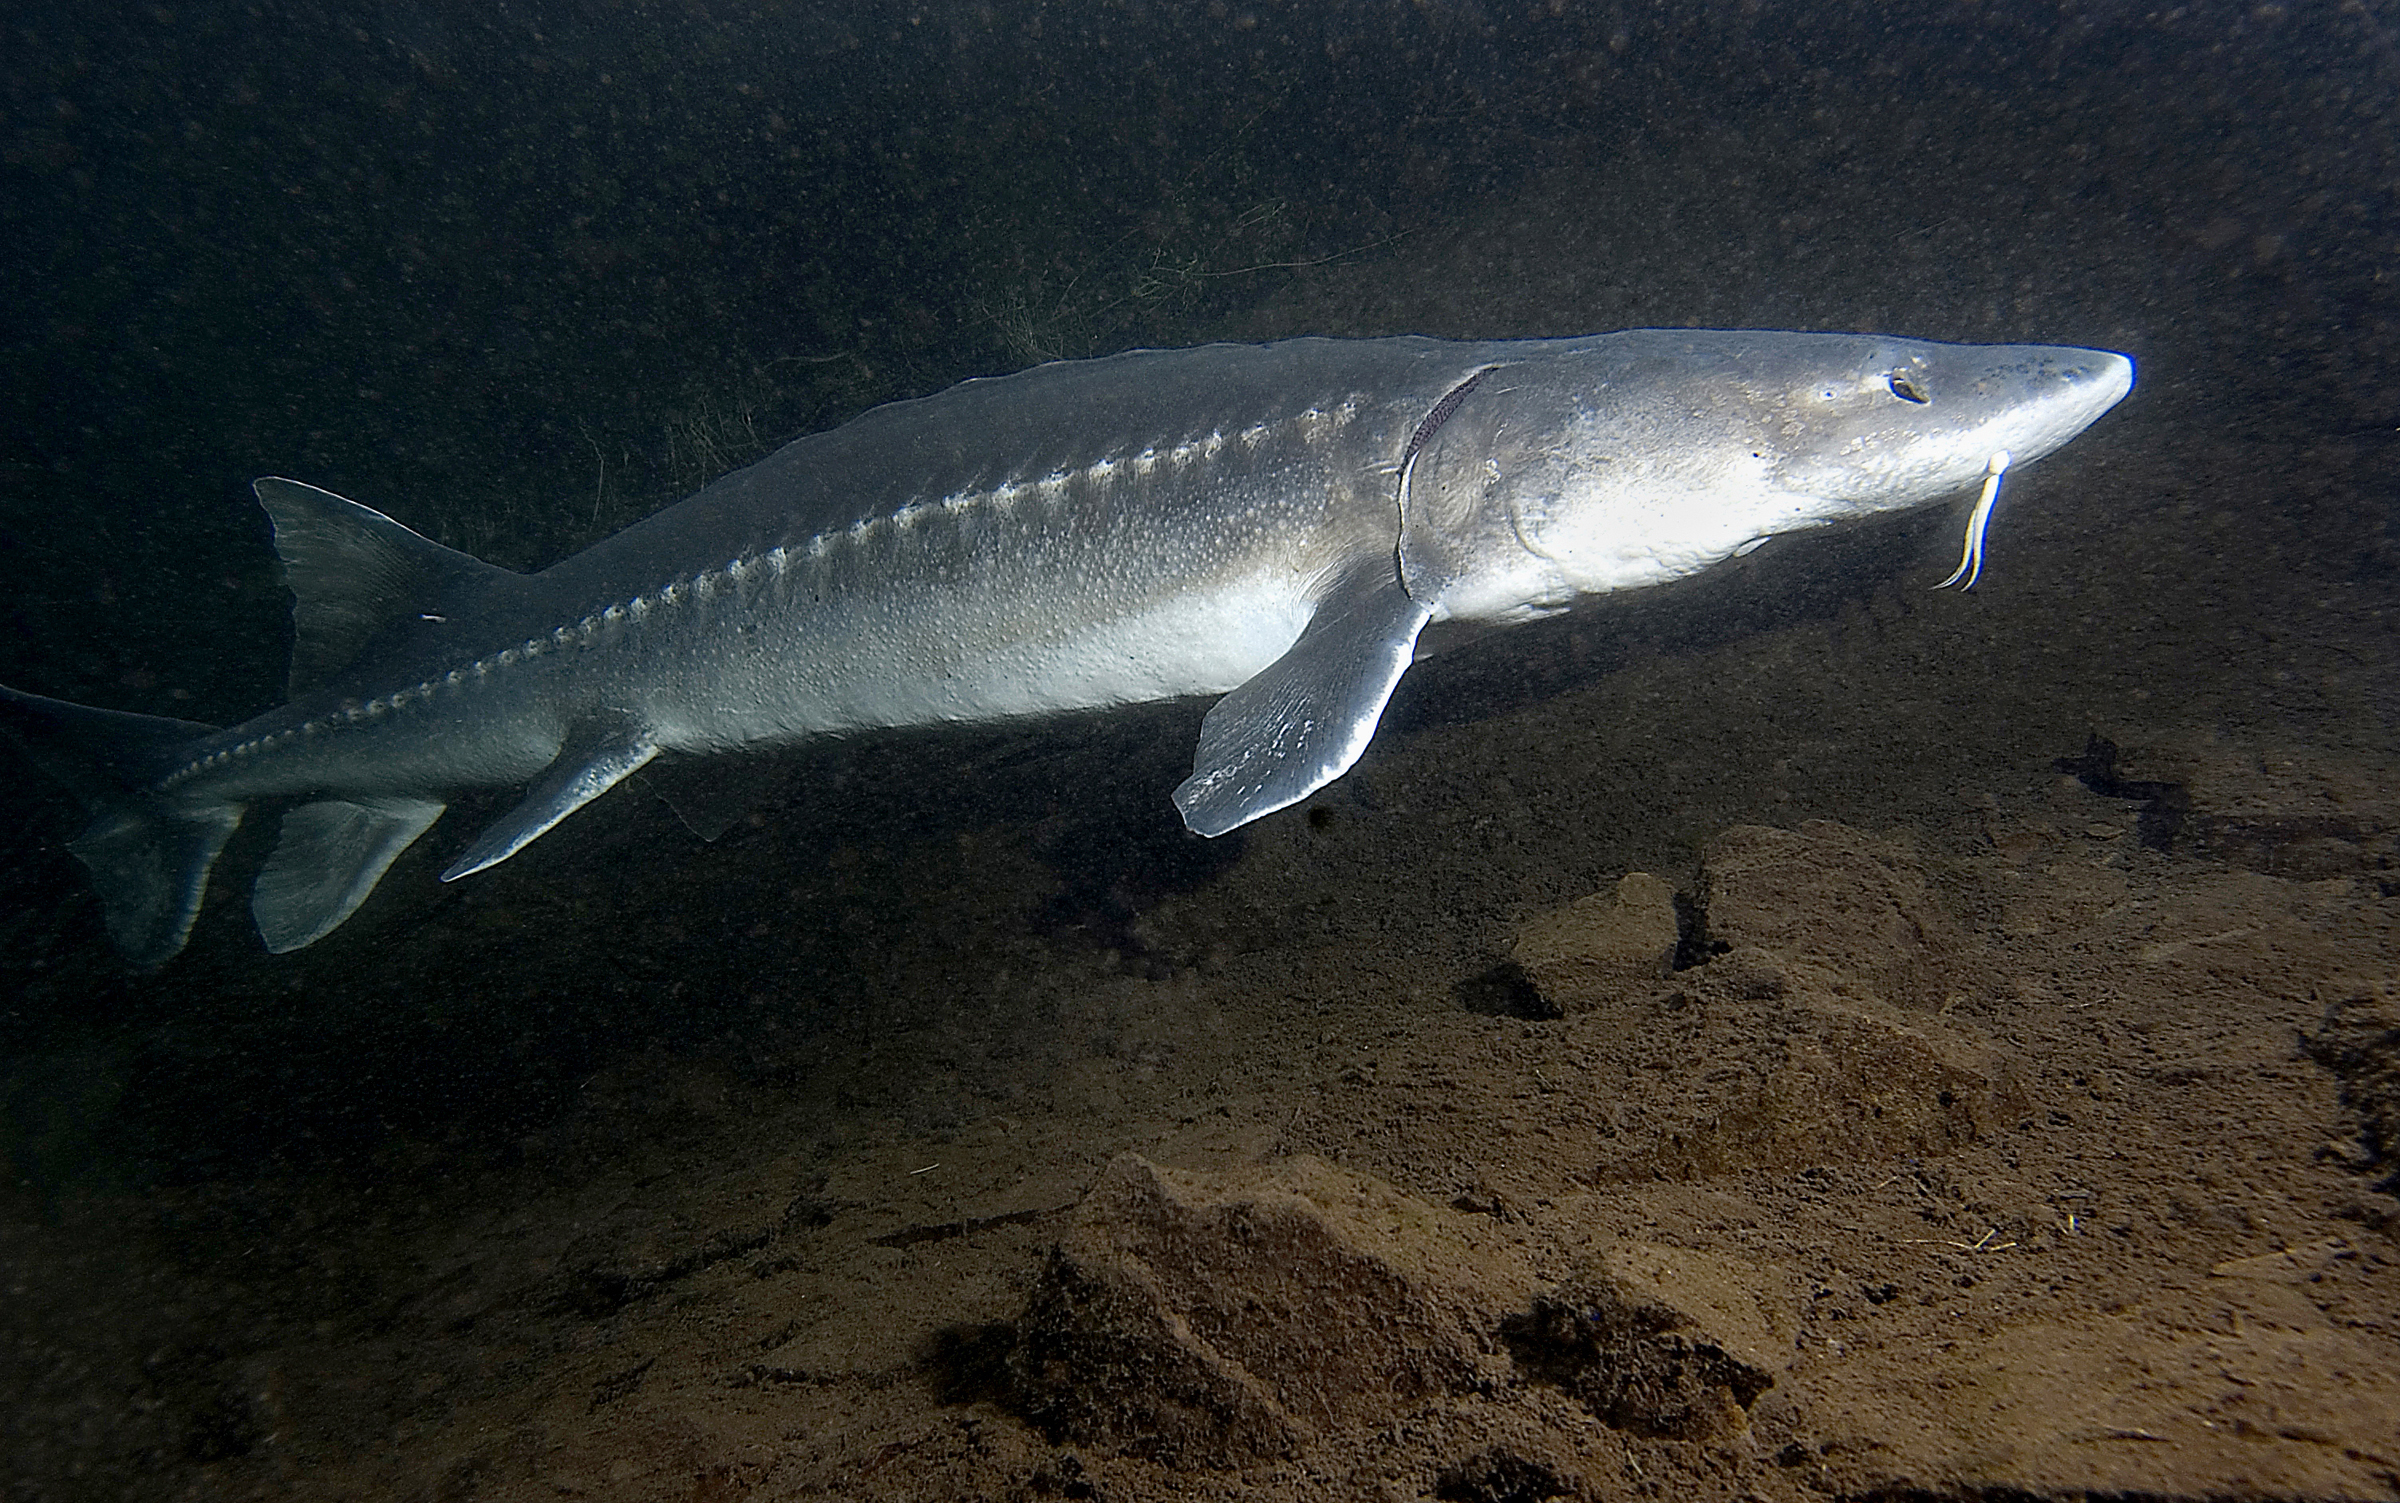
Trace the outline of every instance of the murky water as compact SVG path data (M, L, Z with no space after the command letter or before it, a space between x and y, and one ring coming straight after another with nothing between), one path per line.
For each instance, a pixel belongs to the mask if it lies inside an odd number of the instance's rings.
M120 966L72 857L73 803L20 764L0 871L2 1461L11 1498L286 1496L1548 1496L1985 1486L2224 1492L2206 1403L2034 1414L2022 1354L2051 1329L2129 1329L2048 1386L2116 1396L2108 1366L2189 1316L2159 1289L2247 1290L2238 1329L2286 1331L2287 1408L2385 1415L2394 1348L2387 1061L2364 1018L2393 969L2394 475L2400 436L2400 53L2384 6L1140 6L37 6L10 16L0 180L2 682L79 702L225 724L280 697L289 611L250 479L295 475L510 567L539 567L798 434L962 378L1137 346L1314 335L1546 336L1650 325L1840 329L2124 350L2141 383L2092 433L2008 482L1976 594L1938 597L1962 508L1776 545L1694 582L1457 645L1411 672L1360 768L1309 803L1214 844L1187 835L1170 806L1205 704L814 746L744 769L750 818L704 845L643 789L619 788L500 869L448 887L433 878L507 797L457 808L341 931L295 956L262 954L241 901L272 825L237 836L185 955L151 976ZM1455 1294L1488 1372L1315 1396L1259 1380L1292 1428L1255 1453L1141 1444L1157 1394L1062 1406L1025 1378L1062 1242L1098 1259L1092 1190L1123 1151L1215 1180L1193 1205L1237 1204L1311 1154L1514 1247L1529 1280ZM1696 966L1677 1009L1534 1020L1505 974L1526 919L1646 870L1704 909L1707 853L1728 828L1815 820L1898 840L1976 957L1957 1013L1908 1024L2013 1081L1958 1141L1860 1136L1823 1155L1678 1146L1692 1100L1769 1101L1810 1027ZM1606 1240L1748 1260L1789 1280L1788 1368L1706 1436L1648 1433L1501 1339ZM2246 1487L2299 1497L2391 1485L2263 1419ZM2184 833L2143 848L2143 809L2070 777L2095 731L2123 746L2131 775L2189 789ZM1891 1400L1948 1351L2003 1421ZM2207 1270L2289 1246L2332 1246L2309 1284ZM1673 1055L1722 1047L1753 1097ZM1333 1246L1408 1259L1325 1210ZM2128 1432L2188 1438L2180 1472ZM2115 1261L2081 1242L2102 1206Z

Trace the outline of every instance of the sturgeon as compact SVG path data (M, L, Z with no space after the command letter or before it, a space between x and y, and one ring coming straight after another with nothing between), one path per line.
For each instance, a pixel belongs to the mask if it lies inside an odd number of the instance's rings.
M295 604L288 703L227 729L0 691L0 724L84 800L91 823L68 847L91 871L112 940L134 965L160 966L185 945L213 862L252 802L289 803L251 899L268 950L301 949L340 926L460 791L525 785L523 800L478 834L440 875L454 881L503 861L657 756L768 746L886 727L1000 720L1182 696L1223 695L1203 719L1192 773L1172 795L1190 829L1214 837L1302 800L1356 762L1429 625L1526 622L1590 596L1684 577L1794 529L1939 501L1983 482L1957 581L1971 584L2001 470L2055 450L2128 393L2134 366L2122 355L2068 347L1954 345L1874 335L1641 329L1565 339L1459 342L1413 337L1204 346L1053 364L885 406L803 439L547 570L522 576L441 546L374 510L287 478L256 481Z

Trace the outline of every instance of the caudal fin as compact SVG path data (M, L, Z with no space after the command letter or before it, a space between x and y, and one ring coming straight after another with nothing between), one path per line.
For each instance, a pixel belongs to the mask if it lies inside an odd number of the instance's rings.
M90 869L112 940L133 964L146 968L161 965L182 949L199 907L210 867L243 816L239 804L171 808L145 793L162 767L171 766L183 747L217 728L192 722L91 708L0 687L0 728L36 763L71 790L92 816L91 824L67 847Z

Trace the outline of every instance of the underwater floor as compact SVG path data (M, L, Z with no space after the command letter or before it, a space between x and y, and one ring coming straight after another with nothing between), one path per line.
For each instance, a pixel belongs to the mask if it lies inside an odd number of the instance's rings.
M260 1041L289 1052L295 1116L337 1123L328 1088L397 1120L286 1174L269 1160L122 1192L18 1186L0 1236L12 1282L13 1445L32 1474L169 1478L201 1497L1710 1498L1962 1495L2388 1496L2400 1417L2391 1188L2397 1054L2390 566L2353 495L2366 456L2127 418L2042 466L1975 597L1927 592L1954 543L1946 518L1775 561L1614 613L1501 634L1420 667L1360 771L1228 847L1183 846L1165 807L1194 707L1007 735L890 740L780 762L748 827L701 847L650 800L594 810L461 894L412 855L351 927L283 963L249 955L236 904L205 918L190 972L198 1032L232 1035L153 1075L208 1136L211 1091L267 1111ZM1870 592L1761 630L1718 633L1778 568L1883 573ZM589 1063L512 1128L494 1093L535 1090L570 1037ZM641 1014L597 1043L567 1018Z

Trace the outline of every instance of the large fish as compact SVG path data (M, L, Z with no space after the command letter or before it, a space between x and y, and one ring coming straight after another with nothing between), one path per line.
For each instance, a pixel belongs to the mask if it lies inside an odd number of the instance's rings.
M1999 475L2070 440L2131 388L2124 356L2068 347L1951 345L1880 336L1642 329L1555 341L1319 340L1137 352L966 383L806 438L542 573L520 576L435 544L375 511L289 479L257 481L296 604L289 704L229 729L94 709L0 689L0 723L86 801L93 821L69 847L91 870L114 942L137 965L160 965L184 945L212 862L252 801L293 801L252 897L267 948L290 952L335 929L460 790L526 785L524 800L479 834L441 875L451 881L497 864L661 753L701 754L875 728L1017 717L1179 696L1219 694L1176 802L1191 829L1213 837L1305 798L1357 760L1428 624L1528 621L1594 595L1683 577L1792 529L1934 502L1983 483L1959 576L1970 584Z

